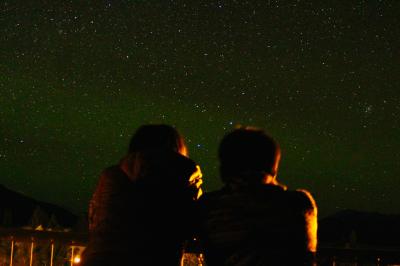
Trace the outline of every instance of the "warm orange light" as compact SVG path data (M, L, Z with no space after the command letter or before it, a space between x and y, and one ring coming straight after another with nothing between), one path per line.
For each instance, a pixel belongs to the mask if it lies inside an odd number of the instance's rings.
M196 196L195 195L195 199L199 199L202 194L202 191L201 186L203 182L202 179L202 173L199 165L196 166L196 171L190 176L189 181L190 185L195 186L198 190L198 192Z
M306 236L308 241L308 247L307 247L309 251L316 252L317 250L317 246L318 242L317 238L318 224L318 209L314 199L312 195L306 190L302 189L298 189L297 191L302 192L308 198L308 202L309 206L307 206L307 209L304 214L305 222Z
M315 252L317 251L317 233L318 227L317 214L318 212L316 203L314 199L310 193L308 191L304 190L299 190L307 196L309 200L310 205L308 210L305 213L306 230L307 234L308 242L308 250Z
M79 264L81 261L81 259L79 255L77 256L75 256L74 261L73 259L74 264Z
M189 153L188 155L188 151L185 145L181 147L181 148L178 152L182 155L186 157L188 157Z
M309 237L310 237L309 241L309 245L308 249L313 252L316 252L317 250L317 233L318 225L316 217L316 211L315 209L314 213L306 213L306 219L308 227L307 229Z

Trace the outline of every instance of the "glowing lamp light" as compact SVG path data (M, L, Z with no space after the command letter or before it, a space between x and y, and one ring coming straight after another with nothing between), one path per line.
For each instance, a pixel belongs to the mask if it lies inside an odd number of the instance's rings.
M74 265L75 264L79 264L81 261L81 260L80 256L75 256L73 260Z

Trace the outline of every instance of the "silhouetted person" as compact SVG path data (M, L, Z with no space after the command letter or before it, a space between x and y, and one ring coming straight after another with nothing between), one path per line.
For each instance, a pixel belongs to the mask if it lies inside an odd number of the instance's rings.
M221 190L205 194L200 200L202 207L202 224L200 232L200 238L204 246L205 259L208 266L237 265L288 265L292 266L301 265L311 265L317 245L317 208L312 196L305 190L289 191L277 182L276 178L280 156L280 149L277 143L260 129L242 128L235 130L224 137L219 148L220 173L224 186Z
M175 129L166 125L146 125L139 128L132 137L129 147L128 155L121 160L119 164L108 168L103 171L89 205L89 225L90 237L88 246L83 255L83 265L179 265L185 241L193 237L193 226L196 221L194 205L201 193L201 173L199 168L193 161L186 157L187 151L183 139Z

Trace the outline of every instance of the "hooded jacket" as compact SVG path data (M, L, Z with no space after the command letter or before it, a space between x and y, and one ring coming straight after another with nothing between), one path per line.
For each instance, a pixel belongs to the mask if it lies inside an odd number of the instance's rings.
M195 203L201 193L200 187L202 182L200 169L192 160L175 152L160 150L150 150L130 154L117 165L109 167L102 172L95 190L89 204L89 227L90 237L88 246L83 256L83 265L162 265L178 265L182 254L182 249L185 241L193 237L194 226L197 220L196 216Z

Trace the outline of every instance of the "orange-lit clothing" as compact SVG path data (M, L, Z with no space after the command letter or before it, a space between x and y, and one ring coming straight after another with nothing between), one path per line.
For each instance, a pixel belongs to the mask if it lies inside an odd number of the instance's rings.
M132 154L123 159L119 165L113 166L103 171L89 205L89 224L90 238L88 247L83 257L84 265L162 265L179 265L183 245L186 240L193 237L193 228L196 221L195 202L200 194L201 176L200 170L193 161L175 152L153 150Z
M253 187L241 187L227 186L218 191L205 194L200 201L202 205L202 224L200 238L204 246L206 262L208 266L237 265L261 265L265 266L272 265L312 265L317 243L317 207L311 195L305 191L287 191L284 187L277 185L261 185Z

